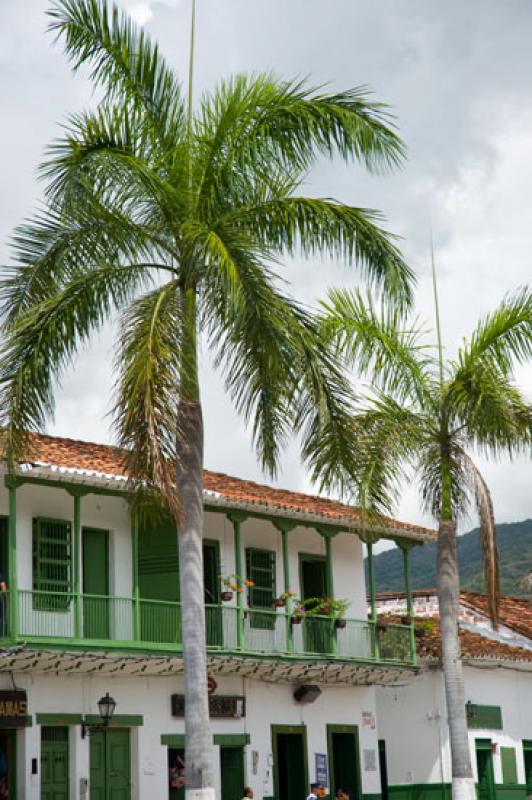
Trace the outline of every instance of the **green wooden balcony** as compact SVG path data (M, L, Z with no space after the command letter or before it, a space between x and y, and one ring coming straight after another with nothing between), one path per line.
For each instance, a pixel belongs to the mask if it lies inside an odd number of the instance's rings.
M1 607L1 636L8 642L73 647L112 648L177 653L181 652L180 604L171 602L134 598L19 590L14 597L4 595ZM285 610L259 610L226 605L205 605L207 648L212 653L285 659L319 659L397 665L415 665L415 642L412 625L387 624L355 619L346 619L344 628L337 628L334 619L327 617L309 617L296 625Z

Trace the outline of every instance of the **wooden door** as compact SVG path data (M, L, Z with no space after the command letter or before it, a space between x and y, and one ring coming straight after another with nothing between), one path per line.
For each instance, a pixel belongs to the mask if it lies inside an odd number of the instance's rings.
M495 792L494 779L493 762L491 742L487 741L477 740L476 745L476 754L478 777L478 796L479 800L495 800Z
M147 526L139 530L139 551L138 562L139 590L141 601L141 636L143 641L174 644L181 642L180 617L177 605L179 598L178 535L174 521L166 517L151 528Z
M532 795L532 741L524 741L523 744L524 761L525 775L526 793L527 797Z
M93 732L90 737L90 800L130 800L131 792L130 737L129 729L112 728L106 730Z
M221 746L220 751L221 793L221 800L240 800L243 796L245 785L244 754L244 748L241 746Z
M334 727L328 725L328 750L330 777L330 794L334 797L339 788L343 789L352 800L359 800L359 763L358 740L356 729L351 731L345 726Z
M93 528L82 528L82 542L83 564L82 572L83 582L83 627L84 637L90 639L108 639L110 634L109 577L109 531Z
M206 608L206 638L208 646L219 647L223 646L223 630L222 615L223 611L220 605L220 573L219 542L208 540L203 542L204 601Z
M290 733L279 732L275 737L274 755L276 770L276 800L300 800L308 795L307 776L304 734L298 732Z
M41 730L41 800L69 800L69 744L68 739L69 729L65 726L45 726Z

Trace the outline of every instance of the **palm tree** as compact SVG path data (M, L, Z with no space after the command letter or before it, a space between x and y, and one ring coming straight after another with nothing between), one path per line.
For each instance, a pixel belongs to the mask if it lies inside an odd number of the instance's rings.
M416 320L408 325L399 312L378 307L359 292L339 291L330 292L323 319L324 330L348 362L355 363L360 376L369 378L370 390L364 394L354 418L354 433L358 500L370 513L389 512L395 504L404 479L417 480L424 506L438 521L437 581L442 647L442 655L452 760L453 796L456 800L474 800L475 793L468 738L458 625L459 583L456 534L457 522L474 496L479 519L489 610L494 627L497 623L499 592L498 561L493 508L489 490L470 454L472 450L497 457L505 453L511 456L532 444L532 409L513 382L513 365L529 359L532 354L532 292L527 288L505 298L499 307L481 320L469 340L462 344L455 359L443 359L435 282L438 346L435 356Z
M197 350L202 341L225 376L226 387L238 411L251 423L261 466L274 475L289 434L299 434L303 458L316 478L321 474L323 454L349 476L351 459L349 386L330 353L320 345L319 326L308 310L294 301L274 271L281 257L297 253L335 257L358 265L364 275L400 305L410 302L412 277L390 235L380 227L375 212L326 199L301 196L296 191L317 157L340 155L346 162L359 161L370 170L390 168L402 161L403 148L383 105L370 101L364 89L329 94L265 74L233 77L202 98L196 109L182 97L179 82L148 37L107 0L55 0L51 12L51 29L63 42L74 69L88 65L94 85L103 93L98 108L71 116L65 134L52 145L40 173L47 182L45 209L15 233L16 259L1 287L5 337L0 366L0 406L11 464L24 455L28 431L40 430L53 412L55 384L92 333L120 311L120 332L117 338L114 426L118 441L128 452L126 468L136 487L162 497L178 526L186 708L187 790L206 790L213 786L207 694L202 565L202 499L203 429ZM326 466L327 481L333 480L337 468Z

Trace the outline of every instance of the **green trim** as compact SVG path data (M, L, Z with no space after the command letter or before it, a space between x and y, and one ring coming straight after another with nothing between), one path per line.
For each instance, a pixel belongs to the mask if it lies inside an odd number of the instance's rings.
M11 638L16 638L17 634L18 608L18 599L17 554L16 549L17 527L16 515L17 511L16 506L16 486L10 483L8 487L9 501L8 537L9 545L9 582L8 586L9 596L9 634ZM8 485L8 476L6 476L6 485Z
M36 723L42 725L51 726L55 725L59 726L78 725L82 724L83 720L83 715L81 714L68 713L64 714L56 713L36 713Z
M407 604L407 613L409 621L410 630L409 632L410 650L411 660L414 665L416 662L417 654L413 621L413 611L412 596L410 574L410 566L409 559L410 547L401 545L401 549L403 554L403 562L405 589Z
M168 746L183 748L185 747L185 734L161 734L161 745Z
M273 759L273 769L274 797L279 799L279 790L278 759L277 736L284 733L292 733L302 735L303 745L304 774L305 786L309 786L308 759L307 730L306 725L271 725L271 736Z
M11 480L6 475L6 487L11 488L7 482L8 480L14 484L15 488L18 488L25 484L29 484L41 486L45 486L49 488L56 488L64 490L71 494L87 495L92 494L105 496L124 497L128 497L130 492L122 490L114 490L97 487L81 487L74 482L51 480L40 478L21 476L16 476Z
M80 563L82 547L81 546L81 497L77 492L74 496L74 518L73 541L74 577L74 604L75 616L74 629L76 638L80 638L82 634L81 619L81 572Z
M377 662L379 659L379 645L376 633L377 610L376 609L376 599L375 578L373 560L373 543L370 541L366 542L368 566L368 576L371 610L371 621L372 623L370 632L371 640L371 650L372 656Z
M475 741L475 750L488 750L492 753L492 740L487 738L475 738L474 743Z
M329 788L335 787L334 772L334 765L332 739L333 733L346 733L353 734L355 739L356 765L356 782L357 780L356 794L357 798L362 796L362 786L359 739L358 725L330 724L326 724L327 750L327 755L329 771ZM375 796L380 798L380 794Z
M32 727L33 725L32 715L27 715L25 721L25 727Z
M245 746L250 744L250 733L243 733L241 734L215 734L213 737L213 741L214 745L225 746Z
M496 800L524 800L528 795L527 786L519 784L506 784L495 784L495 788Z
M132 583L133 605L133 634L135 640L139 640L141 635L140 597L139 584L139 531L138 516L133 514L131 521L132 557Z
M242 556L241 533L241 524L242 520L240 515L228 515L233 524L234 544L235 571L237 576L236 580L237 590L236 594L237 612L237 649L242 651L244 642L244 594L237 589L243 588L238 583L242 580Z
M134 727L143 726L144 722L143 715L126 715L115 714L109 724L112 727ZM100 724L102 720L99 714L88 714L84 716L83 721L89 725Z
M284 592L288 594L291 590L290 583L290 567L289 558L288 535L290 528L284 527L279 528L281 534L282 544L283 576ZM292 606L291 598L287 596L286 605L286 618L285 616L286 630L287 648L289 653L293 653L293 632L290 617Z

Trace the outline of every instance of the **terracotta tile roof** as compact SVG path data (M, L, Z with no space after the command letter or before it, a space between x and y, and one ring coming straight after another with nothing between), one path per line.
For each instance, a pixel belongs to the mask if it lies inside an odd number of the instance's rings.
M462 654L463 658L479 659L512 660L532 662L532 650L514 646L485 637L478 633L467 630L460 629L460 637ZM441 659L441 641L438 617L432 617L415 621L417 650L419 658L436 659Z
M204 489L206 493L231 503L252 506L288 515L314 517L333 524L352 525L360 524L361 516L356 507L322 497L284 490L215 472L204 470ZM124 477L124 450L112 446L32 433L27 462L47 467L84 471L89 473L98 473L119 479ZM409 536L420 539L435 539L436 531L383 517L380 524L391 534Z
M532 639L532 600L522 599L514 597L505 596L500 598L499 613L499 617L500 623L508 628ZM471 592L462 592L460 596L461 603L466 606L487 616L488 612L487 605L487 599L485 595Z
M507 596L500 597L499 614L500 624L532 640L532 600ZM462 591L460 595L460 604L488 618L488 609L486 595L478 593ZM382 601L405 598L407 594L403 591L392 592L387 591L376 594L376 599ZM412 590L413 598L424 597L437 597L436 588Z

